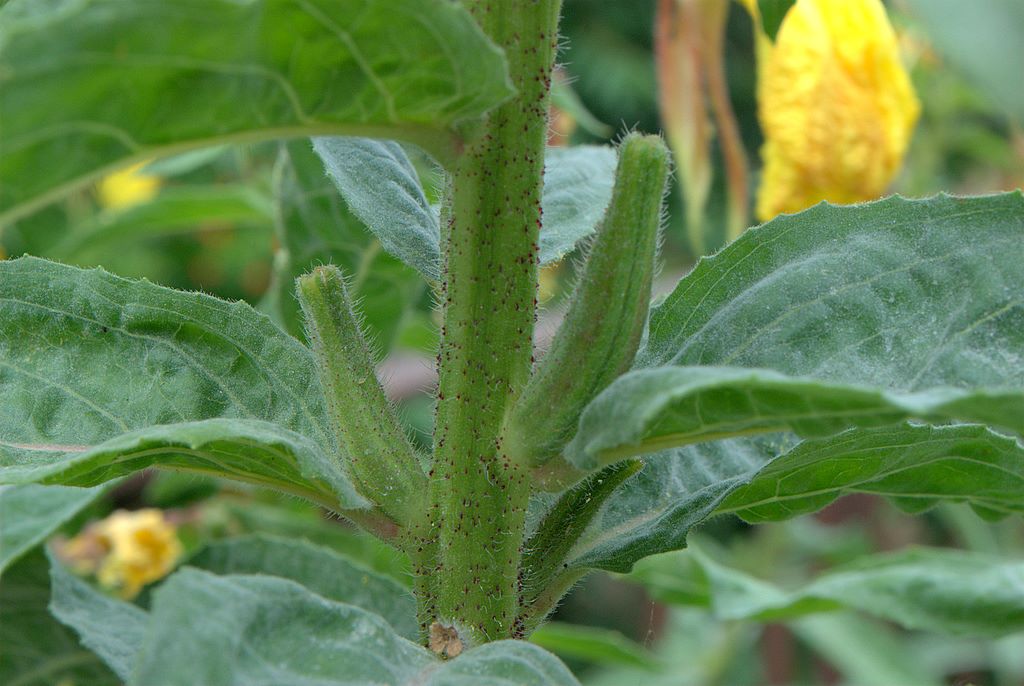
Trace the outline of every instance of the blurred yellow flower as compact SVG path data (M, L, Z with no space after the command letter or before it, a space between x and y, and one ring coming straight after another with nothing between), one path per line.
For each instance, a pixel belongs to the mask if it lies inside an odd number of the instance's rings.
M757 217L765 221L782 212L797 212L821 200L843 203L863 201L880 196L899 169L921 108L899 56L897 39L880 0L798 0L784 17L774 44L758 28L758 93L759 115L765 139L762 153L764 168L756 206ZM757 17L756 0L743 0L753 15Z
M134 511L117 511L105 519L91 525L83 532L58 548L59 556L80 574L94 574L100 584L127 599L135 597L144 585L167 575L184 553L175 527L166 520L162 511L150 508Z
M151 200L158 192L162 184L162 179L157 176L153 176L142 173L142 169L149 162L142 162L106 176L99 182L97 187L100 204L106 209L121 209Z

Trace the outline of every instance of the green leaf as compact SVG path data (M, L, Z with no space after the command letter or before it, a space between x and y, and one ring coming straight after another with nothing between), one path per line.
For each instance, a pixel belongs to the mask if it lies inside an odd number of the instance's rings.
M889 496L905 509L919 512L940 501L967 502L982 513L1003 516L1010 514L1024 515L1024 448L1019 441L997 434L982 426L961 425L938 427L904 425L888 428L849 432L832 437L805 441L767 464L749 483L736 488L715 508L717 513L733 512L750 522L778 521L821 509L841 495L856 492Z
M379 239L384 249L418 271L430 282L439 282L441 265L440 220L437 208L430 205L414 168L399 144L362 138L335 137L315 139L315 147L332 179L351 210ZM542 199L543 227L540 236L540 260L543 265L561 260L583 239L593 234L611 199L617 156L613 148L605 146L577 146L568 148L548 148L546 152L545 182Z
M628 572L636 561L648 555L684 548L689 530L709 517L726 495L752 478L760 468L797 441L784 435L769 435L748 439L731 439L699 444L650 456L642 470L622 485L608 500L595 518L591 528L570 551L566 564L578 568L591 567L617 572Z
M111 673L93 653L80 646L77 637L54 618L46 608L50 598L46 558L40 553L35 553L24 558L4 573L0 589L0 682L6 686L51 686L64 683L94 686L114 686L122 682Z
M312 592L334 601L350 604L381 616L402 636L415 641L419 632L414 598L407 589L391 579L378 574L327 548L314 545L305 541L263 536L246 536L213 543L189 560L188 564L220 575L239 574L261 574L289 579L300 584Z
M556 658L529 643L502 640L469 650L454 660L442 662L425 649L400 637L386 621L361 609L318 596L291 581L271 577L243 575L220 577L187 567L171 577L154 594L152 619L131 684L193 685L287 683L293 686L380 683L402 685L444 686L517 684L541 686L578 683Z
M133 604L106 595L87 582L71 573L48 550L52 595L49 606L51 613L65 625L73 629L79 635L82 645L95 653L125 682L130 678L132 666L141 647L149 617L145 611Z
M705 596L696 598L698 604L709 607L718 619L727 620L780 621L844 608L857 610L911 629L962 635L999 636L1024 630L1024 562L962 551L923 548L866 557L850 565L833 569L792 591L788 591L717 562L696 550L687 551L685 557L692 566L688 571L703 580ZM678 601L679 593L670 585L666 596L659 593L658 579L671 579L669 574L652 575L643 572L638 578L659 598ZM653 561L656 568L675 566L684 555L672 555Z
M703 261L652 314L650 339L641 364L712 364L770 368L784 373L908 392L940 387L1019 389L1024 386L1024 370L1019 353L1024 345L1024 242L1024 204L1020 192L973 198L939 197L916 201L895 198L853 207L818 206L797 215L781 217L752 231L713 258Z
M403 317L423 292L423 284L416 272L383 250L381 243L347 208L330 179L324 173L324 166L308 140L297 140L281 146L276 181L278 236L280 248L275 258L275 279L271 287L269 308L286 329L299 338L303 335L302 318L295 294L295 279L321 264L336 264L349 276L350 292L359 300L363 324L371 340L385 351L390 347Z
M18 486L0 486L0 573L21 556L42 542L57 529L89 505L102 493L103 489L97 488L91 489L27 484Z
M595 664L637 667L654 671L658 666L658 659L641 645L629 639L617 631L596 627L556 622L549 622L538 629L529 637L531 642L564 657L578 659Z
M428 281L435 282L440 279L439 219L436 211L428 201L416 171L401 146L394 142L352 137L323 137L312 140L314 149L352 213L376 235L385 250L422 274Z
M761 24L766 35L774 42L777 34L786 14L795 2L795 0L758 0L757 5L761 20Z
M37 482L84 486L92 486L151 466L223 477L269 487L306 498L332 509L365 507L369 503L357 493L336 461L306 437L271 423L256 420L216 418L196 422L157 425L125 433L91 447L79 450L65 448L62 455L50 449L14 448L0 455L0 478L12 483Z
M611 200L617 163L616 149L608 146L574 146L565 148L548 148L546 152L544 187L542 200L543 226L540 235L540 263L545 264L559 261L571 252L579 242L593 234Z
M503 57L460 5L442 0L311 0L299 3L288 0L181 0L171 3L141 3L130 0L16 0L4 6L0 32L1 118L4 123L4 153L0 161L0 223L5 223L122 164L215 144L326 134L368 135L417 141L442 158L450 155L456 142L451 131L460 121L476 118L511 95Z
M0 262L0 395L7 400L0 409L0 478L10 482L34 478L89 486L161 460L171 466L270 484L337 506L359 506L365 502L355 494L336 461L314 366L308 350L245 305L118 278L99 270L81 270L33 258ZM117 460L131 456L132 462L119 464Z
M1019 192L971 198L940 196L924 200L890 199L842 208L822 203L797 215L785 215L752 230L713 257L702 260L651 314L649 339L637 366L734 366L772 369L785 374L908 392L938 386L1024 388L1024 197Z
M1018 49L1024 40L1024 6L1017 0L977 0L968 4L952 0L909 0L914 19L920 21L936 49L987 95L991 100L1019 124L1024 123L1024 92L1015 85L1024 69L1024 54Z
M842 495L857 492L891 496L901 507L918 512L939 501L966 502L987 515L1024 514L1024 445L981 426L959 425L940 427L904 425L876 429L852 430L833 437L803 441L785 434L704 443L651 456L643 470L622 486L601 511L589 536L581 540L570 554L572 567L590 566L624 573L643 556L685 547L688 530L713 514L735 513L752 522L784 520L820 509Z
M1024 387L1024 207L1020 192L973 198L938 197L915 201L896 198L846 208L822 204L800 214L780 217L749 232L715 256L703 260L652 313L648 343L638 356L638 367L709 365L759 367L794 376L811 376L830 383L874 386L902 394L937 387L1016 389ZM576 546L574 563L625 572L640 557L683 547L687 530L711 514L729 492L745 484L764 466L799 443L792 434L769 435L694 445L657 455L604 506L591 535ZM952 481L957 492L989 479L988 468L972 467L969 479ZM864 481L856 477L837 491L862 489ZM1001 482L1007 490L1019 488L1013 471ZM1018 449L1011 447L1006 459L1019 466ZM911 476L899 490L913 494ZM890 488L900 479L899 472L891 473Z
M940 422L955 419L1005 427L1024 435L1024 389L972 391L944 387L911 393L893 393L870 387L831 383L808 377L791 377L769 370L720 367L660 367L633 371L619 378L587 407L581 419L578 437L567 447L568 458L580 469L591 470L626 457L726 437L786 431L809 437L833 435L851 427L869 428L893 424L911 418Z
M102 212L89 220L73 227L62 240L45 253L47 257L64 260L82 260L84 256L104 250L110 250L129 242L170 235L203 231L203 226L245 223L270 223L274 207L269 199L252 188L242 185L190 186L168 188L155 197L152 201L128 207L123 210Z

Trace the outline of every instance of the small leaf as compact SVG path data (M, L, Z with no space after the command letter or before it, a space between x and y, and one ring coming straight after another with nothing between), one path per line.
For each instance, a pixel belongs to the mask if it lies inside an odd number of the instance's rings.
M67 570L49 551L52 594L49 609L55 617L78 634L83 646L96 653L124 682L130 678L132 666L141 647L148 620L148 614L136 605L108 596Z
M663 367L637 370L619 378L587 407L580 421L579 433L567 449L568 457L578 468L591 470L625 457L710 440L760 433L791 431L802 437L827 436L854 427L868 428L894 424L910 418L939 422L953 420L981 422L1010 429L1024 436L1024 390L968 390L941 388L911 393L890 393L881 389L826 382L818 379L788 376L768 370L741 369L722 367Z
M353 213L377 236L385 250L417 270L430 282L439 282L441 261L439 213L428 202L415 170L400 146L396 143L349 137L315 138L315 147L331 177ZM578 146L569 148L548 148L546 155L545 180L542 199L543 227L540 236L540 262L545 264L562 260L583 239L593 234L611 199L617 158L615 149L605 146Z
M843 608L855 609L911 629L963 635L998 636L1024 630L1024 562L1007 560L980 554L938 549L914 549L898 553L869 556L847 566L834 569L792 591L787 591L716 562L695 549L684 554L695 566L689 572L704 576L707 596L700 604L710 607L715 616L723 620L780 621ZM660 598L657 580L668 576L646 576L642 573L639 579ZM682 556L669 556L655 561L658 568L678 563ZM680 597L670 589L667 600Z
M571 550L567 564L579 568L596 568L617 572L628 572L636 561L646 556L684 548L689 530L709 517L724 497L753 477L757 470L797 441L784 435L768 435L747 439L730 439L694 445L653 455L645 459L646 464L638 474L623 484L607 501L596 517L591 528Z
M542 198L543 226L540 235L540 261L542 265L559 261L569 254L581 241L594 233L612 198L617 160L616 150L608 146L587 146L548 148L546 152L544 186Z
M435 282L440 278L439 222L436 210L428 202L415 169L400 145L394 142L351 137L314 138L313 147L352 213L376 235L384 249L421 273L428 281Z
M415 641L419 632L414 598L407 589L391 579L376 573L327 548L314 545L305 541L266 536L245 536L212 543L188 561L189 565L221 575L242 574L260 574L288 579L297 582L312 592L331 600L349 604L380 615L402 636Z
M299 3L282 0L178 0L173 3L141 3L130 0L16 0L4 5L0 33L0 76L4 95L0 102L0 120L4 121L4 153L0 161L0 225L30 212L119 165L209 145L321 134L357 134L410 139L428 147L441 157L452 155L455 124L481 115L511 95L504 58L460 5L442 0L315 0Z
M270 683L286 683L297 686L381 683L400 685L446 686L520 684L524 686L570 685L578 683L556 658L531 644L514 641L500 641L472 649L455 659L443 663L425 649L400 637L385 620L358 608L317 596L293 582L273 577L236 575L220 577L187 567L174 575L154 593L152 620L131 684L203 685Z
M50 596L46 559L40 551L24 558L5 572L0 585L0 682L6 686L51 686L64 683L98 686L112 686L123 683L92 653L81 646L77 637L54 618L47 609Z
M423 292L423 282L416 272L382 249L382 243L346 206L333 183L324 173L324 165L306 138L281 145L275 184L275 196L277 200L277 234L280 245L275 258L275 274L266 306L290 333L300 338L304 337L303 321L295 293L295 279L321 264L336 264L351 276L349 286L354 298L359 302L363 325L370 339L382 352L390 349L403 317Z
M58 528L91 504L104 490L100 488L90 489L30 484L16 486L0 486L0 573L21 556L42 542Z

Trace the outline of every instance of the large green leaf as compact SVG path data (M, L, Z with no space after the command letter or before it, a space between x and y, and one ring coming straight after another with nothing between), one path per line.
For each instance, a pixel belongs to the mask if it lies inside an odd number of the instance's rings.
M271 577L236 575L220 577L187 567L170 578L154 595L152 619L131 683L176 685L278 684L326 686L375 683L395 685L456 686L514 684L541 686L578 683L557 658L530 644L513 641L491 643L468 651L457 658L443 663L427 650L400 637L386 621L364 610L326 599L293 582Z
M567 448L568 458L578 467L589 470L634 455L726 437L789 431L803 437L828 436L852 427L868 428L889 425L911 418L935 421L964 420L1008 428L1024 435L1024 389L971 391L951 387L911 393L894 393L875 388L827 382L807 377L792 377L769 370L716 367L659 367L637 370L620 377L588 406L580 420L578 436Z
M912 629L955 634L998 636L1024 630L1024 562L953 550L914 549L898 553L875 555L830 571L790 592L717 562L693 549L684 554L672 555L644 562L632 578L641 581L656 597L669 601L706 606L721 620L779 621L844 608L855 609ZM682 593L675 587L681 582Z
M292 580L322 597L379 613L404 638L416 639L418 632L414 601L408 590L389 579L352 563L346 558L330 550L301 541L259 536L246 536L212 544L188 561L189 565L218 575L255 574ZM98 654L123 679L128 680L145 635L150 615L137 606L108 596L72 574L57 561L51 559L52 598L51 609L56 617L79 634L84 645Z
M293 580L313 592L328 599L359 607L381 616L403 637L416 641L419 632L414 598L408 590L395 581L354 563L349 559L327 548L314 545L305 541L263 536L247 536L214 543L189 560L188 564L220 575L237 574L261 574Z
M4 148L0 163L0 222L22 215L118 165L218 143L321 134L352 134L411 139L444 158L454 149L453 127L462 120L479 116L511 94L503 57L459 4L441 0L178 0L171 2L139 2L133 0L14 0L3 7L0 25L0 118L4 123Z
M829 383L872 386L904 394L937 387L1017 391L1024 386L1024 206L1020 192L976 198L939 197L915 202L897 198L851 207L818 206L797 215L782 216L746 234L712 258L704 259L652 313L648 343L638 356L638 367L711 365L759 367L794 376L810 376ZM761 468L799 443L793 434L770 434L688 446L651 457L644 469L607 502L590 534L574 550L575 564L624 571L642 556L684 547L687 530L713 513L725 495L751 480ZM923 500L955 493L957 499L969 499L967 491L979 485L977 506L985 507L983 484L996 484L1013 500L1022 461L1019 444L1010 441L998 450L1013 469L993 478L1000 469L976 464L987 449L967 434L945 445L949 452L930 461L923 451L919 467L897 488L901 472L887 469L909 437L893 433L890 445L878 444L873 459L885 489L912 496L914 480L928 471L935 493L919 493ZM870 490L870 471L843 480L842 457L841 441L871 430L881 442L885 431L863 429L836 438L838 448L818 466L822 478L832 473L835 489L818 506L845 491ZM958 478L942 482L948 465Z
M390 347L403 316L422 291L424 285L416 272L383 250L381 242L348 210L331 181L324 173L324 166L308 140L297 140L282 146L276 178L278 236L280 247L275 259L275 279L270 292L269 308L288 330L298 337L302 335L302 317L295 294L295 279L320 264L334 264L342 268L349 277L349 289L359 302L364 325L371 340L385 350Z
M322 397L309 351L246 305L117 278L100 270L82 270L32 258L0 262L0 396L0 479L17 482L35 478L88 486L159 461L178 469L191 469L278 486L335 506L360 506L364 501L355 494L336 460L332 440L326 430Z
M0 486L0 573L22 555L40 543L58 528L93 502L103 492L100 488L88 489L58 486L45 486L34 484L16 486Z
M1024 387L1024 196L1018 192L972 198L940 196L924 200L890 199L842 208L823 203L797 215L784 215L748 232L714 257L702 259L663 302L652 310L649 340L638 358L638 367L711 365L765 368L788 374L907 392L946 385L970 388Z
M956 0L908 0L915 20L920 21L937 51L987 94L993 102L1019 123L1024 123L1024 93L1016 84L1024 68L1024 53L1018 48L1024 41L1024 5L1018 0L975 0L967 4Z
M105 594L84 580L77 577L64 567L53 555L48 553L50 560L51 599L48 607L54 616L77 633L83 646L94 652L124 681L128 681L136 657L140 649L149 618L147 613L138 606Z
M386 250L420 272L428 281L438 282L441 275L440 219L437 208L429 204L413 165L398 144L355 137L316 138L315 146L329 174L352 211L377 235ZM571 252L581 240L593 234L611 199L617 161L616 150L606 146L576 146L568 148L548 148L546 152L544 188L542 198L543 222L539 245L540 264L556 262Z
M78 638L51 615L47 608L50 597L46 558L38 552L24 558L5 573L0 584L0 682L6 686L53 686L57 684L87 684L91 686L114 686L121 683L92 652L80 646Z

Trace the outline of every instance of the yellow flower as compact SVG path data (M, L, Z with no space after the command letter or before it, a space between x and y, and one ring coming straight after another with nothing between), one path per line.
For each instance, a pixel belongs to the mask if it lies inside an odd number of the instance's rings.
M163 513L157 509L143 509L136 511L117 511L105 519L93 524L80 534L59 547L58 551L62 559L80 574L95 574L100 584L127 599L135 597L144 585L168 575L182 555L183 550L174 526L166 521Z
M859 202L880 196L899 169L921 108L899 57L897 39L880 0L798 0L783 19L774 44L758 29L758 91L759 115L765 138L762 153L764 168L755 211L763 221L783 212L796 212L824 199L839 203ZM744 0L756 19L756 1Z
M104 177L98 184L99 203L106 209L121 209L151 200L158 192L162 184L162 178L141 173L142 168L148 163L142 162Z

